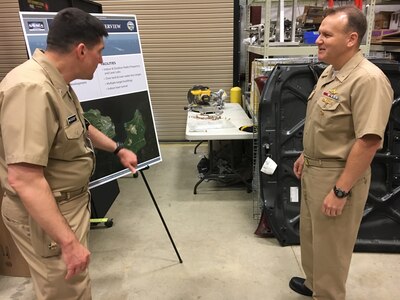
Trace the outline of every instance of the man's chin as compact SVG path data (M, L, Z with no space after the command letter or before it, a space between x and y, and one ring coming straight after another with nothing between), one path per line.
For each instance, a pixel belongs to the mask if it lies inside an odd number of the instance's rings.
M92 80L94 76L95 75L90 75L92 76L86 76L82 78L79 79L83 80Z
M322 54L318 53L318 54L317 58L318 56L318 61L326 63L326 56Z

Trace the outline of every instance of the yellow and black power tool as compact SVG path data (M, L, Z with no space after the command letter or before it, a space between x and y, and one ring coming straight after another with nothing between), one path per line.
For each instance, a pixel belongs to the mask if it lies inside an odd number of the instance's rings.
M209 103L211 99L211 91L208 87L200 85L195 85L188 91L187 96L188 103L192 105L209 105Z
M189 110L194 112L198 112L202 114L221 114L224 106L224 100L228 97L224 90L221 89L216 92L212 92L209 87L201 85L196 85L189 89L187 94L188 106L184 107L185 110Z

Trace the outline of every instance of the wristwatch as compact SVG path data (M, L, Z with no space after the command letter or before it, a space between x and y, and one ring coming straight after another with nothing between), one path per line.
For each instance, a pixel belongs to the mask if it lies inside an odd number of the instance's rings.
M113 151L114 155L117 155L121 149L125 148L124 147L123 143L117 142L116 145L117 146L115 150Z
M345 198L351 194L351 191L346 192L342 190L341 189L336 187L336 184L333 188L334 193L337 198Z

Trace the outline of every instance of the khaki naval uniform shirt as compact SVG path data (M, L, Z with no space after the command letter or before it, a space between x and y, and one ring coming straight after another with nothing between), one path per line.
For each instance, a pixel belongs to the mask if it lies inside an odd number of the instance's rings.
M380 69L364 57L360 51L335 74L332 66L327 67L320 77L316 86L310 95L308 100L303 142L305 156L316 159L333 159L345 161L356 139L368 134L374 134L380 136L383 144L384 134L393 99L393 91L389 81Z
M7 181L7 165L15 163L26 163L43 166L45 176L53 192L65 192L75 190L88 184L94 165L94 156L88 140L81 106L73 90L65 81L57 69L51 64L40 50L36 50L32 58L11 71L0 84L0 177L3 188L9 196L15 196L15 192L9 185Z

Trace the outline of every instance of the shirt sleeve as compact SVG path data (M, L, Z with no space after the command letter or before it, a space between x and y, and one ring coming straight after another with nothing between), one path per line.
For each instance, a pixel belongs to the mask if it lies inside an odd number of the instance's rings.
M351 99L351 107L356 138L361 138L368 134L378 135L383 141L385 129L388 121L393 100L393 91L389 81L383 73L377 71L377 74L367 74L359 79L352 92Z
M25 84L21 83L12 87L4 92L3 105L1 111L1 131L4 147L6 164L23 163L28 163L37 165L46 166L48 161L48 156L57 131L58 125L56 120L54 107L51 103L51 97L46 91L46 87L38 84Z

